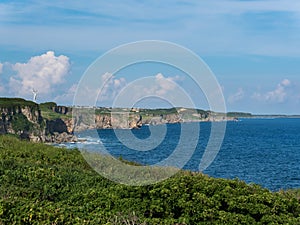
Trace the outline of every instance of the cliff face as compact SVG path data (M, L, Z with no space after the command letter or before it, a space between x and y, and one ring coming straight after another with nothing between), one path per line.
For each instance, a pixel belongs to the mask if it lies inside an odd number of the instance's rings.
M138 110L120 109L116 112L110 108L71 108L63 106L58 106L53 102L43 103L39 105L33 102L22 99L14 99L0 98L0 134L14 134L18 135L22 138L31 140L37 142L64 142L77 141L76 137L73 135L74 131L80 131L90 129L134 129L139 128L144 124L156 125L170 123L192 122L203 121L217 121L228 120L225 114L218 114L211 112L200 110L197 111L183 108L179 109L146 109Z
M23 106L19 105L13 105L9 106L0 106L1 117L0 122L0 134L7 134L5 133L17 134L19 135L24 133L25 132L27 133L32 132L39 133L43 130L41 128L43 125L43 119L41 115L41 113L38 107L38 105Z
M72 129L69 128L70 124L59 118L51 119L43 118L39 105L35 103L21 99L12 99L0 98L0 111L1 115L0 122L0 134L14 134L19 136L23 139L27 139L36 142L55 142L72 141L76 141L75 137L72 134ZM61 113L62 112L66 113L66 110L58 109Z
M64 106L56 106L52 107L53 112L60 113L58 114L68 115L72 114L72 109L68 107Z
M143 124L157 125L161 124L172 123L178 123L183 122L183 121L180 114L173 113L171 114L155 116L145 119L143 119Z
M142 117L138 114L130 114L128 120L128 114L116 114L111 115L110 113L98 114L93 114L93 123L90 122L82 115L71 117L73 109L65 106L58 106L54 103L44 103L40 105L21 99L0 99L0 111L1 115L0 122L0 134L14 134L19 136L24 139L28 139L35 142L56 142L77 141L73 134L75 130L78 131L89 129L132 129L142 127Z
M74 121L69 121L69 129L75 125L75 131L80 131L90 129L133 129L140 128L142 125L142 119L141 115L131 115L123 114L100 114L88 116L79 113L79 115L78 116L74 115L75 119L72 120Z

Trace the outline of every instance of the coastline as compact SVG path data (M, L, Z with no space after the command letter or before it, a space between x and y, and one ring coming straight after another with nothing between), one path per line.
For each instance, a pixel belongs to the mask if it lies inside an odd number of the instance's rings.
M100 107L95 108L79 107L77 108L64 106L60 106L53 102L50 102L38 104L34 102L18 98L0 98L0 111L3 115L0 119L0 134L11 134L19 136L22 139L26 139L35 142L48 142L52 143L73 142L78 141L74 133L80 131L92 129L138 129L145 124L154 125L178 123L235 121L244 118L250 119L261 118L300 118L300 116L294 115L252 115L251 113L237 112L220 113L207 110L195 109L180 107L165 109L138 109L134 108L130 109L125 108L115 109ZM94 116L94 123L90 126L90 118L84 114L90 115L86 110L93 110Z

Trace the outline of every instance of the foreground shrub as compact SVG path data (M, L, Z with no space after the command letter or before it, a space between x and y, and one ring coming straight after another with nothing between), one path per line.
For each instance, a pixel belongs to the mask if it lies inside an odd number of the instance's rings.
M242 181L211 178L203 174L186 171L182 171L169 179L151 186L132 187L114 183L102 177L92 170L82 157L80 151L63 149L41 144L34 144L20 141L13 137L0 136L0 224L300 224L300 214L299 191L293 191L273 193L257 185L249 185Z

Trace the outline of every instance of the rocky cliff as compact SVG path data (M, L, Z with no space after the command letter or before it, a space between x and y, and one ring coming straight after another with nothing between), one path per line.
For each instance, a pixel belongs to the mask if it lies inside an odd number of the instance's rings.
M75 109L73 115L73 119L69 123L70 129L72 126L75 131L80 131L90 129L136 129L142 127L142 116L138 114L132 114L120 112L121 113L112 112L114 113L100 113L96 111L92 110L91 111L84 109Z
M13 99L6 98L2 98L0 101L0 111L1 115L0 122L0 133L3 134L8 133L17 134L21 134L25 131L32 131L41 126L43 121L41 115L41 113L37 104L32 102L17 98Z
M170 123L178 123L183 122L183 119L182 119L180 114L172 113L173 114L162 115L156 116L158 115L154 115L150 117L143 119L143 124L156 125Z
M41 111L40 106L33 102L22 99L16 98L0 98L0 111L1 115L0 122L0 134L12 134L17 135L23 139L31 140L35 142L57 142L72 141L76 141L76 138L72 134L68 128L66 122L59 118L53 119L48 119L43 117Z
M0 134L15 134L22 138L31 140L37 142L66 142L77 141L77 138L73 135L74 131L80 131L90 129L133 129L140 128L143 124L156 125L170 123L192 122L201 121L217 121L228 120L225 114L215 113L208 111L181 108L163 109L118 109L118 111L107 108L73 108L62 106L58 106L53 102L38 104L18 98L0 98L0 111L1 115L0 122Z
M77 138L73 134L75 130L78 131L89 129L132 129L142 127L142 117L138 114L130 115L129 121L123 114L119 114L103 113L96 112L96 114L93 114L93 119L92 123L83 114L75 115L72 119L72 108L63 106L58 106L53 102L44 103L39 105L33 102L22 99L14 98L0 98L0 111L1 115L0 122L0 134L12 134L20 136L23 139L28 139L35 142L59 142L57 143L66 142L77 141Z

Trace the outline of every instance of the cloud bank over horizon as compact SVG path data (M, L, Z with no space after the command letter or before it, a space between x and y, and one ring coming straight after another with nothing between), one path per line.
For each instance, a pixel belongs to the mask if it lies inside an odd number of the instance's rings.
M287 79L283 79L277 86L276 89L273 90L266 93L261 93L255 92L253 96L254 99L261 101L272 102L276 102L281 103L285 101L287 97L291 97L287 95L287 88L291 85L291 81Z

